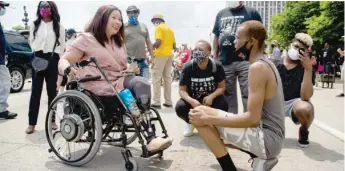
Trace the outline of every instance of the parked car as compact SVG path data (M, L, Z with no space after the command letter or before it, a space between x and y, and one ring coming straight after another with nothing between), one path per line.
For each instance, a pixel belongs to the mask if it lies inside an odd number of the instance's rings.
M23 36L27 39L29 39L29 37L30 31L28 30L21 30L17 32L19 33L19 34Z
M32 51L27 38L23 36L20 32L14 31L4 31L5 36L7 43L5 59L6 59L6 65L9 69L11 76L11 92L14 93L19 92L23 89L25 82L26 79L31 78L32 72L31 60L33 52Z

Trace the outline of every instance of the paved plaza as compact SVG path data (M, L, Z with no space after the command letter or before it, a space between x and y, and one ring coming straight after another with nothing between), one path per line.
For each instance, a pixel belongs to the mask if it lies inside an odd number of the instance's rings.
M0 120L0 171L7 171L82 171L120 171L124 170L124 161L121 155L120 148L114 147L107 145L103 145L97 156L87 165L78 168L65 165L52 153L48 153L48 145L45 137L44 126L45 115L47 108L47 99L44 90L42 98L39 118L36 132L31 135L24 134L28 123L28 106L30 95L30 88L31 84L27 83L25 87L21 93L11 94L9 100L10 110L19 113L17 119L11 120ZM305 149L299 148L296 144L299 127L295 126L290 119L286 118L286 138L284 147L279 157L279 162L273 171L340 171L344 170L344 146L343 137L335 136L334 132L343 135L344 129L344 98L336 98L335 96L341 92L341 84L336 84L334 89L326 89L316 88L312 100L314 104L316 113L315 118L320 124L311 126L310 131L310 147ZM161 162L157 159L143 159L136 157L141 171L161 171L165 170L174 171L220 171L221 169L216 160L210 152L202 140L197 134L191 138L186 138L182 135L184 124L176 115L173 109L162 108L160 112L168 130L169 135L174 138L173 144L164 154L164 158ZM239 170L251 170L251 163L248 162L249 156L238 151L229 149L229 152ZM137 142L130 145L131 149L135 156L140 156L140 149ZM178 84L173 82L173 99L176 103L179 97L178 93Z

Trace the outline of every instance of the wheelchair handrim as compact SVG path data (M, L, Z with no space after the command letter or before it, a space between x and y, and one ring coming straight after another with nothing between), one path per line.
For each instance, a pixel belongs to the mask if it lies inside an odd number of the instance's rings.
M70 160L66 159L67 157L62 156L56 149L55 145L53 141L54 139L53 132L51 128L51 123L53 115L54 114L50 113L55 111L52 111L53 107L53 105L60 101L62 98L66 98L68 97L62 94L60 95L62 96L58 96L54 99L49 108L46 119L46 136L49 144L51 148L55 155L63 161L67 163L75 163L80 161L86 158L90 153L96 141L95 137L97 137L96 134L98 134L97 131L94 131L91 138L90 144L84 155L75 160ZM80 97L74 96L73 95L74 100L77 100L84 103L84 107L86 107L86 108L91 115L90 114L91 124L91 129L89 130L96 130L95 119L89 104L85 105L86 103ZM86 133L88 132L84 132L84 134ZM50 127L49 125L50 123Z

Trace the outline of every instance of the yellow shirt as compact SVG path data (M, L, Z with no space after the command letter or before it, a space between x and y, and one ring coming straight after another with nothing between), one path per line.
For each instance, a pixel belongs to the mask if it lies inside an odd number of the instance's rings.
M164 23L161 23L160 25L156 27L155 32L155 37L156 41L157 39L161 40L161 44L158 48L154 50L154 55L157 57L169 57L173 55L173 43L175 43L175 41L174 32L170 29L168 25Z

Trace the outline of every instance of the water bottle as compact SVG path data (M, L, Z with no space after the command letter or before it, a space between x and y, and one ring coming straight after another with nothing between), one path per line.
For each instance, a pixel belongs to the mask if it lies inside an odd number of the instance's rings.
M140 114L140 110L139 110L135 99L130 91L131 90L125 89L123 90L119 93L119 95L126 106L132 114L134 116L138 117Z

